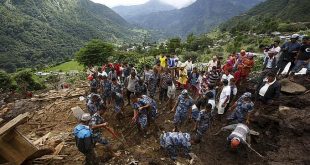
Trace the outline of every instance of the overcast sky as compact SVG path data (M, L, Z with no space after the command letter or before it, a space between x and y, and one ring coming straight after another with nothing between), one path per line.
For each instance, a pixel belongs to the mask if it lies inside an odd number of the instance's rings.
M113 7L121 5L123 5L127 6L141 4L145 3L150 0L91 0L97 3L100 3L105 5L109 7ZM178 8L183 8L181 7L187 6L192 3L196 1L197 0L160 0L163 2L174 6Z

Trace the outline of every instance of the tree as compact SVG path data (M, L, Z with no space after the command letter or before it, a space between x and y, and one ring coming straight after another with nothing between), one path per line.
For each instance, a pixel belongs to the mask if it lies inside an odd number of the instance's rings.
M81 64L85 66L96 65L100 65L107 62L109 57L114 56L114 49L112 45L97 39L96 40L92 40L85 45L85 47L81 48L75 55L77 61Z
M52 74L50 75L46 78L46 79L49 84L53 86L54 89L57 89L57 87L60 81L60 76L58 75Z
M0 71L0 91L8 91L12 86L12 80L10 76L5 72L4 71Z
M42 85L38 83L33 79L32 74L30 70L23 70L21 71L16 73L14 77L13 78L16 82L18 87L17 87L22 93L26 93L29 90L38 90L43 88L43 85Z
M175 51L177 48L181 48L181 38L177 38L179 37L170 39L167 45L168 49L168 53L175 53Z

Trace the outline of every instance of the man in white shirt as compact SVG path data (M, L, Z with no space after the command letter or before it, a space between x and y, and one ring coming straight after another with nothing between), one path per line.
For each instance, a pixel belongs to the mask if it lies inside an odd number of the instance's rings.
M128 105L130 105L130 95L134 94L135 90L135 87L139 80L139 79L136 75L136 71L135 73L132 69L130 76L128 76L125 80L125 86L127 90L126 94L127 96L128 101Z
M259 100L263 102L263 103L270 104L275 100L279 98L280 94L281 86L279 82L277 80L276 82L276 77L274 73L271 72L267 74L267 77L265 81L259 86L258 90Z
M188 75L189 77L192 71L193 67L192 59L190 57L184 64L185 66L186 71L187 70Z
M213 56L212 60L210 62L209 60L208 67L208 72L210 72L211 71L213 66L217 67L218 63L218 60L216 56Z
M222 75L221 82L223 82L223 80L228 80L229 86L230 84L230 80L235 77L231 74L231 70L226 70L224 74Z
M228 80L223 80L223 84L224 86L220 95L218 106L217 109L218 107L218 114L220 115L224 114L225 110L225 108L229 102L230 98L231 91L231 87L228 84Z

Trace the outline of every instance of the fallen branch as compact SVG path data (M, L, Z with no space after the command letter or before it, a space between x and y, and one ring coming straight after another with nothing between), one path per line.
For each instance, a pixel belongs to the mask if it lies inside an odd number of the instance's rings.
M39 131L44 130L48 128L54 127L58 124L54 124L52 125L46 126L38 128L36 131Z
M41 145L48 139L51 134L51 132L48 133L40 138L33 142L34 145Z
M62 142L55 147L55 153L54 151L53 155L58 155L61 151L65 144L65 142Z

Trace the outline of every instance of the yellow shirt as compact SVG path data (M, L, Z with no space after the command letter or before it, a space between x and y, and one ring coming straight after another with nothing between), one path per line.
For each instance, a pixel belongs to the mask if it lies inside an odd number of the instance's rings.
M162 57L159 58L161 67L165 68L166 66L167 68L167 60L166 62L167 58L166 56Z

